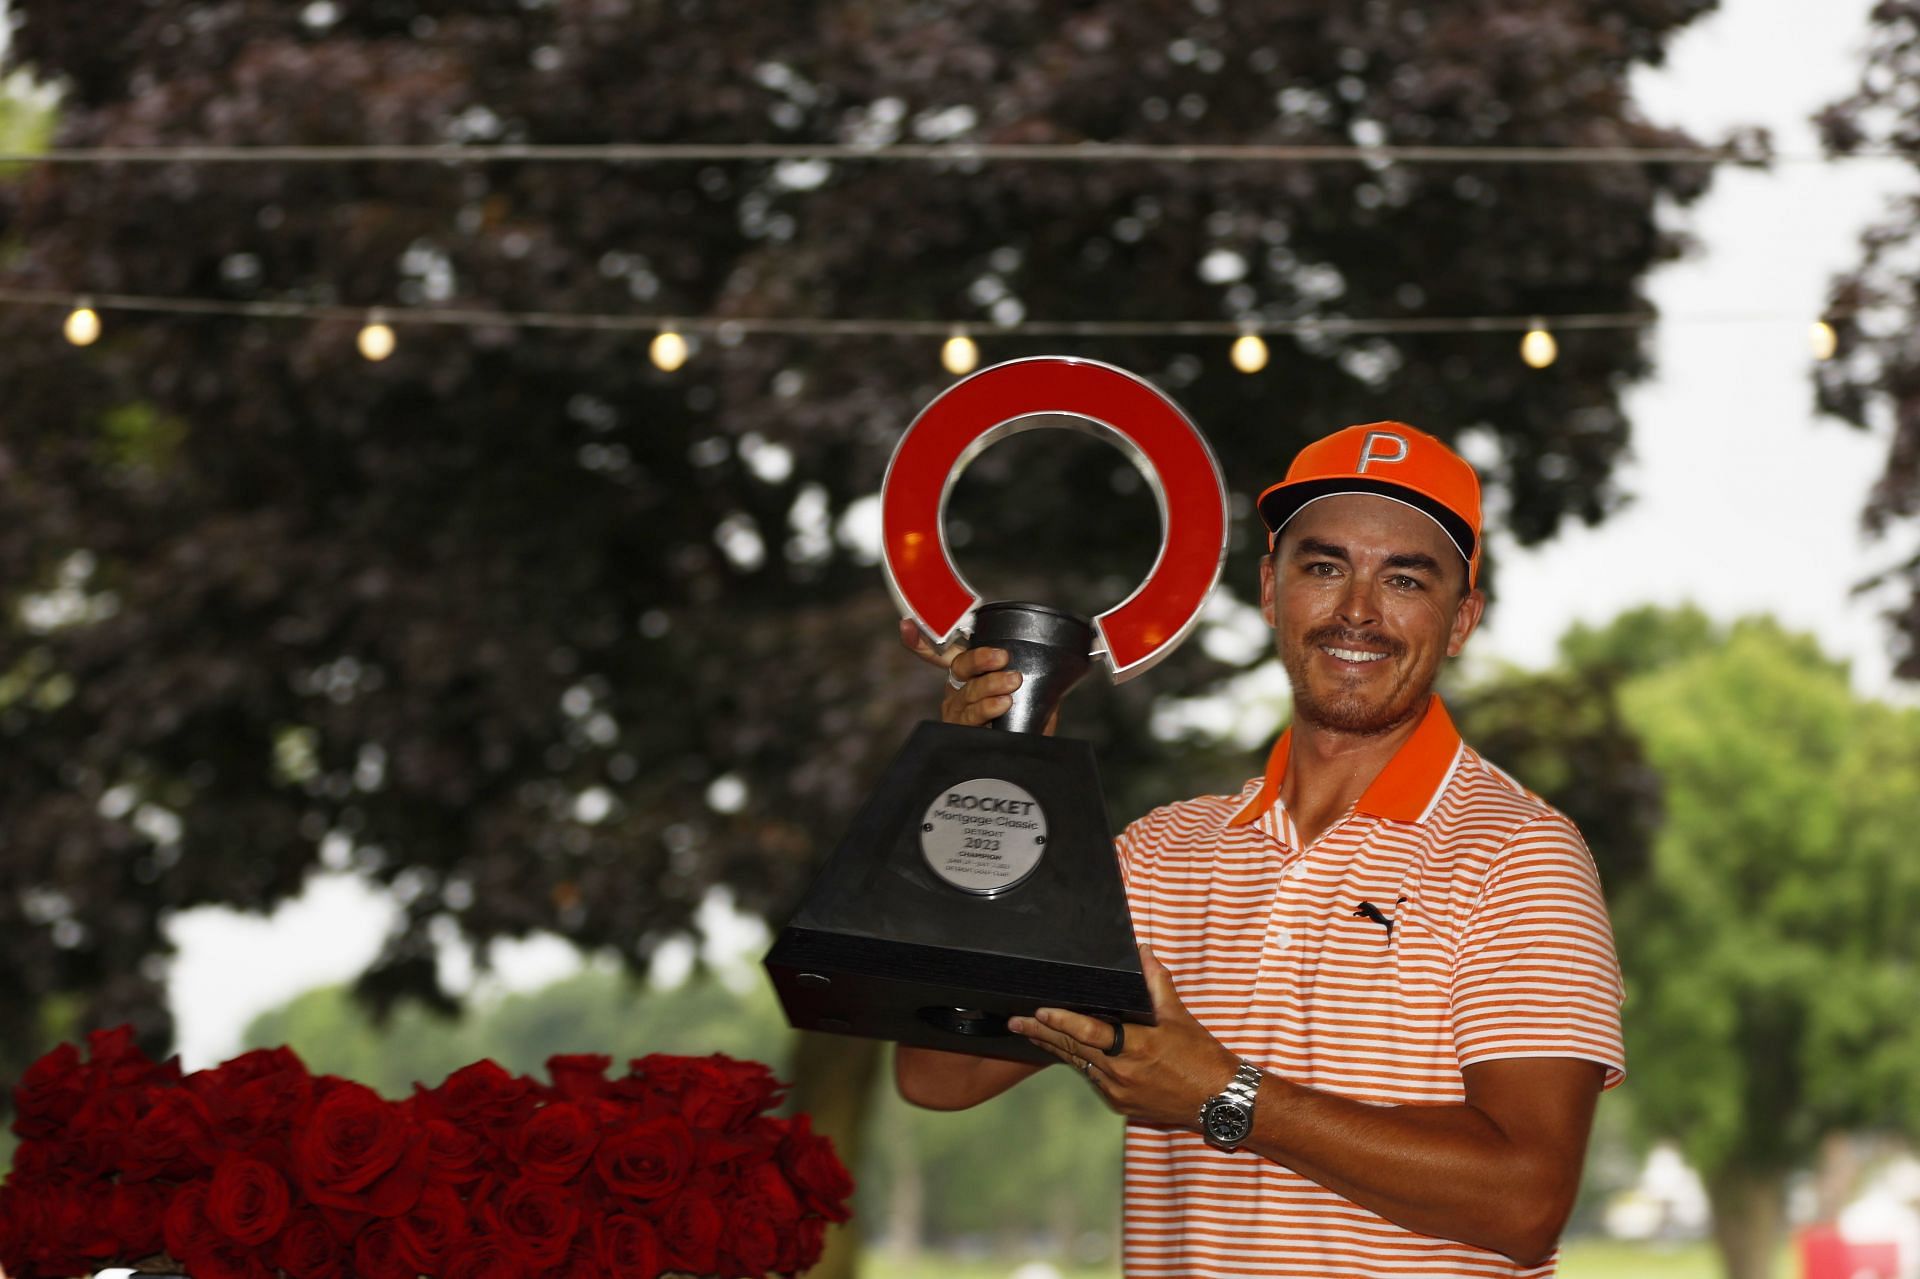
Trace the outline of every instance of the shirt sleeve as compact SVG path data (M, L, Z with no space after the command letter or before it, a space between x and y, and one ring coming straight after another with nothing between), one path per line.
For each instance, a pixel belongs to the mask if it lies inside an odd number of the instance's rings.
M1461 1067L1491 1060L1536 1057L1575 1057L1606 1067L1605 1089L1615 1087L1626 1077L1620 1015L1624 994L1610 923L1594 862L1576 828L1557 813L1519 828L1500 852L1464 929L1454 963L1450 1007L1456 1050Z

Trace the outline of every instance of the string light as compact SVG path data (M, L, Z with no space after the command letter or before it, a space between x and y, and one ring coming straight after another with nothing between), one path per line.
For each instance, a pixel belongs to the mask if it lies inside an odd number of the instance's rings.
M397 342L394 330L386 323L382 312L375 310L369 314L367 322L358 332L356 344L361 355L372 363L385 360L394 352Z
M956 330L943 344L941 350L941 361L944 368L953 376L962 376L973 371L978 366L979 352L976 343L963 331Z
M1809 339L1813 357L1816 361L1825 361L1830 359L1836 354L1838 343L1837 334L1831 324L1824 320L1818 320L1810 326Z
M664 372L672 373L684 365L689 355L689 346L685 338L674 328L669 327L658 333L649 345L649 355L653 363Z
M1237 338L1230 349L1230 359L1234 367L1243 374L1255 374L1268 364L1269 354L1267 345L1257 333L1247 332Z
M1536 316L1520 344L1520 353L1523 360L1529 367L1537 370L1546 368L1555 362L1558 352L1558 343L1546 327L1544 319Z
M59 307L68 313L68 340L82 343L97 338L103 312L338 323L348 321L394 330L398 325L655 335L649 353L661 368L678 369L693 352L693 339L682 334L718 334L734 340L759 335L841 339L945 338L955 357L978 350L964 328L949 321L876 316L847 318L780 316L679 319L628 313L499 310L481 307L417 307L385 311L285 300L241 300L128 294L76 295L70 291L0 287L0 306ZM1211 320L1022 320L995 328L1002 335L1071 339L1226 338L1262 347L1274 334L1313 335L1322 338L1524 333L1522 355L1544 356L1539 368L1557 359L1556 331L1619 332L1689 324L1794 324L1808 334L1807 322L1787 315L1748 312L1658 316L1650 312L1602 312L1523 317L1508 315L1404 316L1325 316L1258 322ZM1820 329L1832 329L1822 320L1811 331L1816 341Z
M116 165L133 163L268 164L272 165L346 163L483 164L517 162L609 164L778 161L984 163L1010 162L1123 163L1361 163L1615 166L1644 164L1763 165L1786 163L1830 166L1864 161L1913 159L1917 151L1898 147L1862 147L1842 153L1776 152L1754 145L1678 147L1227 143L897 143L878 147L863 143L749 143L215 145L75 147L0 152L0 164Z
M98 314L86 300L82 299L66 318L63 328L64 335L71 344L82 347L90 345L98 339L101 333L101 324Z

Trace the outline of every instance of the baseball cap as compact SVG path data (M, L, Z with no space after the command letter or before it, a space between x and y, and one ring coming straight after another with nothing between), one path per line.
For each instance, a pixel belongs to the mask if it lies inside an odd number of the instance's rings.
M1270 531L1269 549L1276 545L1282 528L1305 506L1322 498L1344 494L1371 494L1402 502L1433 519L1461 553L1467 564L1470 587L1476 583L1481 549L1481 505L1479 480L1471 465L1435 437L1400 422L1385 421L1346 427L1308 445L1297 454L1282 481L1262 491L1256 506Z

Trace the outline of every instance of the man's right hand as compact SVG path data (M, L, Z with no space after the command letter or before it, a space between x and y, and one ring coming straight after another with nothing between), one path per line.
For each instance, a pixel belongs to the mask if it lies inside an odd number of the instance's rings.
M945 723L984 727L1011 709L1013 692L1020 687L1023 678L1018 672L1005 670L1009 656L1005 650L991 647L967 648L957 642L936 650L913 620L903 619L900 624L901 643L923 660L947 672L949 686L941 704L941 718Z

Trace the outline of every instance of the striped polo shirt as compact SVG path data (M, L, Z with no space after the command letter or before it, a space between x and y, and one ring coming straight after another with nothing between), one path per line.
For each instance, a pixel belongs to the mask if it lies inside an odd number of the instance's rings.
M1204 797L1159 808L1126 828L1117 843L1137 935L1167 967L1186 1007L1232 1052L1295 1083L1379 1105L1450 1104L1464 1100L1462 1067L1503 1057L1575 1057L1603 1064L1609 1089L1624 1077L1619 1012L1623 991L1596 868L1577 830L1567 819L1463 744L1437 695L1414 733L1348 813L1305 849L1278 794L1288 758L1290 731L1273 748L1264 777L1249 780L1238 795ZM1128 1276L1544 1276L1555 1262L1527 1269L1490 1250L1414 1233L1249 1150L1217 1152L1195 1132L1128 1125L1126 1143L1124 1267Z

